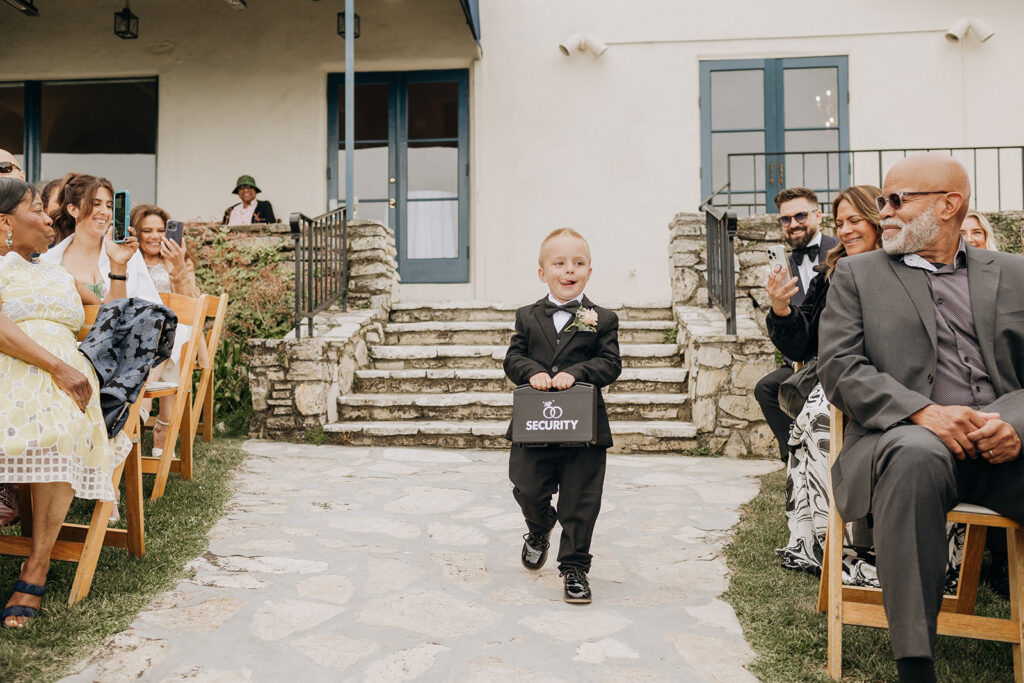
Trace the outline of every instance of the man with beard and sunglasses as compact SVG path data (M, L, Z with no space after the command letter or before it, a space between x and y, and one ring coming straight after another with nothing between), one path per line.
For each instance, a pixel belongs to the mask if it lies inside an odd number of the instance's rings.
M934 645L947 565L946 512L961 502L979 504L1024 524L1024 460L1020 456L1024 414L1024 315L1019 295L1024 289L1024 257L978 249L963 242L959 230L969 208L970 186L965 168L950 156L932 153L912 155L896 163L886 176L882 196L878 197L883 249L840 260L831 280L828 302L820 321L818 376L829 400L848 416L844 444L832 469L833 498L846 522L872 516L877 565L892 644L901 681L934 681Z
M11 153L4 149L0 149L0 177L11 177L22 180L26 180L26 175L24 171L18 163L16 158Z
M839 242L834 237L823 235L820 231L822 212L819 207L817 195L808 187L793 187L782 190L775 198L775 203L779 210L779 222L784 241L790 249L789 267L798 291L790 300L791 306L798 307L803 300L809 284L815 275L818 264L824 261L825 255ZM790 448L788 444L792 420L780 407L778 397L779 386L793 374L793 367L787 359L783 366L762 378L756 385L754 394L768 425L778 442L781 460L786 463Z

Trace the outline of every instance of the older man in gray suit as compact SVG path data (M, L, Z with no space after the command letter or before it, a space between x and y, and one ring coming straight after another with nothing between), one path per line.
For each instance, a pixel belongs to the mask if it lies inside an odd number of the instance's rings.
M934 681L934 645L947 559L945 513L960 502L978 503L1024 523L1024 458L1020 458L1024 413L1024 257L977 249L962 242L958 230L968 210L970 184L963 166L947 155L919 154L898 162L886 176L880 204L883 250L841 259L834 273L820 328L818 375L829 399L850 417L843 448L832 470L833 493L844 520L852 521L872 514L880 583L901 681Z

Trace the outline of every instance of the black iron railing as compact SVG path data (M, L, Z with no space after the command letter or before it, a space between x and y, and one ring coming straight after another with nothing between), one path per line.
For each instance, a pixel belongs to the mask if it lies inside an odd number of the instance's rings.
M716 193L713 205L736 209L740 214L759 213L774 210L773 201L775 194L785 187L802 186L810 187L818 194L823 210L828 214L831 202L839 191L850 185L867 184L881 187L886 173L895 162L909 154L929 151L946 153L963 162L971 179L972 189L971 205L977 211L1024 210L1024 145L1012 146L872 149L793 152L732 153L727 155L724 191Z
M314 316L341 300L343 310L347 310L348 268L347 208L343 206L315 218L310 218L300 213L292 213L290 217L291 234L295 244L295 337L300 339L302 319L307 319L309 336L313 335Z
M708 298L708 307L716 306L726 319L726 334L737 334L736 304L736 287L734 257L734 240L737 230L737 217L736 212L711 205L713 200L724 188L708 197L700 206L705 216L706 250L706 274Z

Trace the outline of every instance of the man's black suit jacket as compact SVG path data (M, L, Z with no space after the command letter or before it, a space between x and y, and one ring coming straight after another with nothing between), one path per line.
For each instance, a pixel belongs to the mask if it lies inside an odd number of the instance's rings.
M790 305L796 307L801 305L807 293L803 283L799 278L799 272L798 265L795 261L791 251L788 260L792 276L798 278L797 286L799 291L791 298ZM840 242L837 238L822 234L819 250L818 261L819 265L824 263L827 253Z
M530 377L539 372L547 372L552 376L565 371L578 381L592 384L599 389L612 383L619 376L622 367L617 334L618 322L616 313L595 305L585 295L580 308L592 308L597 312L598 320L595 333L575 329L556 334L552 318L545 314L545 297L532 304L519 308L516 313L515 330L504 360L504 370L509 379L517 385L528 384ZM597 435L596 446L607 448L613 444L603 396L598 393ZM511 423L505 437L511 439Z

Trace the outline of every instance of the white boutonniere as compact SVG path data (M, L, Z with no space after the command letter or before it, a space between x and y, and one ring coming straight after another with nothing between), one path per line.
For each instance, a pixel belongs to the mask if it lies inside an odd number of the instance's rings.
M580 308L576 311L574 320L564 328L566 331L574 329L586 332L596 332L596 327L598 323L598 315L595 309L591 308Z

